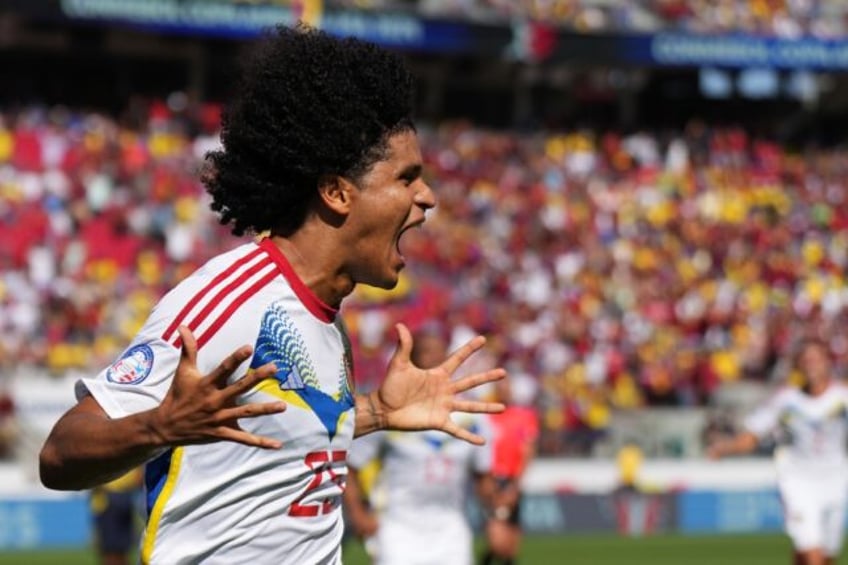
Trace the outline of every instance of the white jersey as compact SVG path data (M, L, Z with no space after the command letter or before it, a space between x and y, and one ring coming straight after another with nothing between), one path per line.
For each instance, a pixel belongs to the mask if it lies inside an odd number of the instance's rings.
M78 398L90 393L110 416L116 418L157 407L169 388L179 360L178 324L190 326L198 342L198 369L206 375L241 345L254 345L254 354L233 374L232 381L273 360L279 372L239 399L241 403L285 400L289 406L286 412L238 421L245 431L281 440L281 450L267 450L227 441L169 449L147 464L146 475L148 517L141 545L141 562L167 565L260 563L291 564L341 563L340 545L343 529L340 505L346 474L345 456L352 439L354 423L350 368L346 337L336 320L336 311L321 303L297 277L282 254L269 239L259 244L249 243L213 259L161 299L137 337L119 360L92 379L82 379L77 385Z
M470 481L474 473L488 473L491 468L492 456L489 424L485 417L460 414L453 417L458 424L487 439L486 446L475 446L439 431L407 432L379 432L354 440L349 460L351 467L359 469L378 457L382 468L370 498L378 514L379 526L377 536L375 563L387 565L397 563L407 565L438 563L447 565L470 563L472 556L472 536L466 515L466 504Z
M745 419L744 428L760 438L771 432L780 431L779 440L782 444L778 451L777 463L779 472L793 472L797 470L808 474L813 470L843 472L846 468L846 440L848 436L848 387L833 382L820 396L811 396L795 388L786 387L780 390L765 404Z
M778 481L785 517L784 527L796 551L822 550L830 557L837 556L842 545L848 485L848 461L846 455L848 388L833 382L820 396L810 396L794 388L783 388L763 406L746 419L744 426L758 437L779 429L781 444L775 453Z

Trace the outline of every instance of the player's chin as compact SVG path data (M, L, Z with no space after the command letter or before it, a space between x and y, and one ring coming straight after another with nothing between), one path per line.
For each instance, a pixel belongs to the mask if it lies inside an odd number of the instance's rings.
M394 273L383 278L371 285L385 290L391 290L395 288L398 284L399 280L399 275L401 268L398 268Z
M403 262L381 269L379 273L374 273L365 280L359 281L370 286L387 290L393 290L398 284L401 270L404 268Z

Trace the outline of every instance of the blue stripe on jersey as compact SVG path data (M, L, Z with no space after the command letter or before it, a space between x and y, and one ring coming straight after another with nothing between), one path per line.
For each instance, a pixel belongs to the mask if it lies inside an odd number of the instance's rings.
M164 453L147 463L145 470L145 477L147 517L151 515L153 507L165 484L173 453L171 448Z
M337 400L323 392L310 386L307 386L301 389L297 389L293 391L306 403L315 414L327 430L330 441L335 437L339 422L343 414L354 406L354 400L349 390L345 389L341 398Z
M431 447L436 451L440 451L444 444L448 436L438 436L430 432L425 432L422 436L423 440Z

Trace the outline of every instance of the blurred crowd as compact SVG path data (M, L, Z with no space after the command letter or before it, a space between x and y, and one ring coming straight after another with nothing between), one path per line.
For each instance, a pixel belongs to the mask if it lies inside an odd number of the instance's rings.
M490 20L519 20L530 19L570 28L580 32L649 32L669 29L699 33L728 33L739 32L793 38L808 35L824 38L832 38L845 35L847 7L845 2L828 0L527 0L326 0L325 5L348 8L383 9L414 9L430 15Z
M95 367L105 364L132 337L160 296L209 257L233 245L223 228L214 223L197 179L204 153L217 145L218 108L205 106L192 116L177 115L162 102L145 109L140 119L130 113L121 121L94 113L75 113L62 108L30 108L0 115L0 339L0 368L16 364L32 364L60 371L73 367Z
M449 320L449 326L489 333L494 355L516 375L531 375L539 387L537 401L543 425L543 452L585 452L606 431L613 410L645 406L694 406L707 404L718 385L739 380L778 381L798 378L791 366L795 343L803 336L816 335L829 341L841 376L848 365L848 338L837 329L848 320L845 268L848 263L848 212L845 207L848 153L840 149L810 148L794 152L769 139L753 137L737 127L716 129L694 121L684 131L622 133L589 131L526 135L483 131L455 124L424 133L425 153L441 201L424 234L403 243L418 289L405 307L404 316Z
M840 376L848 366L848 336L836 330L848 320L848 186L848 151L808 147L795 151L737 128L714 128L694 121L681 131L519 133L487 131L457 122L420 131L429 179L440 200L423 230L405 234L400 246L410 265L393 292L359 288L345 305L347 322L352 331L359 387L375 387L394 346L393 323L402 319L414 329L439 322L456 345L477 331L490 336L488 351L473 362L505 365L510 371L523 401L537 406L542 424L542 453L587 453L606 432L614 411L650 406L699 406L708 404L717 386L742 379L769 382L794 378L791 360L794 344L805 335L819 335L830 342ZM160 296L212 255L240 243L217 224L197 177L206 152L217 145L218 107L208 106L190 111L158 103L117 118L59 108L29 108L0 114L0 377L28 364L58 373L77 368L96 371L112 361L138 329Z

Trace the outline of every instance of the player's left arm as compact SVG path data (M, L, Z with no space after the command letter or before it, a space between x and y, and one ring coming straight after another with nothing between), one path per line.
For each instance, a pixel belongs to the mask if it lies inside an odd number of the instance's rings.
M379 523L375 513L368 505L363 490L360 478L359 469L349 466L348 471L346 486L343 496L345 506L350 524L357 535L364 539L373 536L377 531Z
M498 368L452 380L453 374L471 355L485 345L485 337L477 336L451 354L443 363L432 369L425 370L417 367L411 362L412 338L408 328L402 324L397 324L399 344L390 362L385 379L379 389L370 393L356 396L355 436L359 436L381 429L408 430L440 430L476 445L485 444L484 438L457 425L449 416L454 412L481 413L497 413L504 409L503 404L462 399L460 394L483 384L505 378L505 370Z
M728 456L741 455L753 452L758 447L760 440L778 425L779 420L787 405L789 396L789 389L785 388L773 395L766 402L756 409L745 418L743 424L743 429L730 437L720 438L707 447L707 456L712 459L718 459Z
M348 471L343 498L350 524L356 534L364 539L372 536L376 533L379 524L377 516L369 504L364 482L360 473L362 469L379 460L385 446L386 434L376 433L353 441L347 457Z
M728 438L723 438L716 441L708 447L707 452L708 457L712 459L719 459L727 456L744 454L749 453L755 450L759 444L758 437L749 431L743 431Z

